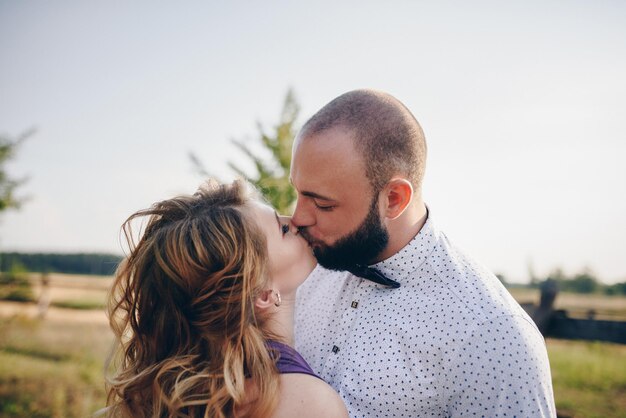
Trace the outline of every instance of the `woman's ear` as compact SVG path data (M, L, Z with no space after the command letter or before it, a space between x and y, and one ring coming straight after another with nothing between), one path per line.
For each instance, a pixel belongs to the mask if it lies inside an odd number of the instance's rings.
M263 290L255 302L256 309L264 310L272 307L273 306L278 307L281 303L281 297L279 292L273 289L267 289Z
M385 196L385 217L389 219L395 219L401 215L412 201L413 193L413 189L411 184L408 180L401 178L392 178L384 188Z
M261 310L264 310L270 308L274 304L272 295L273 291L270 289L265 289L267 290L263 290L257 298L255 302L255 307Z

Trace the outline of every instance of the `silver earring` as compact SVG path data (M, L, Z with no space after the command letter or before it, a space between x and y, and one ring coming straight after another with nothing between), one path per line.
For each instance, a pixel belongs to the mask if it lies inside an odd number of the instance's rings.
M278 291L274 290L273 291L274 295L275 293L276 300L274 304L277 308L278 307L280 306L282 302L280 293Z

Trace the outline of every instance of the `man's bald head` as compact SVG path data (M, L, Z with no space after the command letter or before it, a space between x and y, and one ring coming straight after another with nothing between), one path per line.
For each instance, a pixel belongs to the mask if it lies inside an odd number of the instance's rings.
M361 154L364 159L366 167L366 175L375 193L380 191L395 174L405 176L411 183L416 193L420 193L425 170L426 154L426 145L423 132L415 117L401 102L387 93L371 90L356 90L341 95L326 105L308 120L298 135L299 140L308 139L322 132L335 128L345 129L352 134L355 147Z

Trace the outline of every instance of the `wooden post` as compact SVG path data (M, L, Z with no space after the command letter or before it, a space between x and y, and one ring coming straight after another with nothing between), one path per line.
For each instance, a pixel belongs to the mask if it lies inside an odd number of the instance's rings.
M551 279L548 279L542 283L540 288L541 292L540 300L540 304L534 312L532 317L541 333L545 336L549 329L554 309L554 304L558 291L558 285L556 281Z

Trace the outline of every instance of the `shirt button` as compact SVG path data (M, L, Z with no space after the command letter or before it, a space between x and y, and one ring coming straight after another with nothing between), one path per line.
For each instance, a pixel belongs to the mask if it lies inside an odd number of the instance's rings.
M353 308L357 308L358 306L358 301L352 301L351 306Z
M339 347L335 346L333 346L332 351L332 352L336 354L339 350Z

